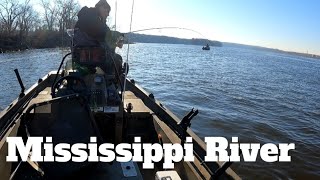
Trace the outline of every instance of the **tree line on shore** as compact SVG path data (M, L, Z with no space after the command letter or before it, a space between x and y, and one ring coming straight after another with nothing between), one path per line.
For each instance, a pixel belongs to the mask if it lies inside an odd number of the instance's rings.
M175 44L195 45L200 45L202 46L207 44L211 46L215 46L220 47L224 45L222 43L218 41L205 39L197 38L188 39L182 38L173 37L156 35L139 34L135 33L130 33L126 35L131 42L140 43L156 43Z
M67 29L72 28L77 20L77 14L80 10L80 6L77 0L39 0L36 4L32 4L29 0L0 0L0 53L2 52L22 50L30 48L46 48L70 45L70 39L66 33Z

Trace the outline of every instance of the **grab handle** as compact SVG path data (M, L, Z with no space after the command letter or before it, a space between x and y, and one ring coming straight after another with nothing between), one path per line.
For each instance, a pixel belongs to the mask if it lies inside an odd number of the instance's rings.
M21 88L21 94L20 92L19 98L22 98L25 94L24 95L25 88L21 79L18 69L15 69L14 71L18 80L19 84Z

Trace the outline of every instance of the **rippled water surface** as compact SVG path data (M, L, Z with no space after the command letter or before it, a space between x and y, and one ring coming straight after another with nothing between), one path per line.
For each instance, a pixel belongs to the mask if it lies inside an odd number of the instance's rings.
M267 163L260 160L253 163L235 163L231 166L240 176L246 179L286 179L290 178L297 179L320 179L320 60L306 58L276 53L237 47L227 47L213 48L209 51L203 51L200 46L182 45L144 44L130 45L129 60L130 68L129 77L135 79L140 85L153 94L177 115L180 119L193 107L198 109L199 113L192 122L192 128L200 137L213 136L220 136L225 137L230 141L233 136L239 137L239 142L262 143L295 143L295 150L290 152L292 163ZM1 79L0 96L0 109L4 108L16 98L20 91L19 85L15 78L14 69L18 68L26 87L29 87L51 70L56 70L63 55L59 49L47 49L45 50L32 50L21 52L5 54L0 54ZM126 47L119 52L126 59Z

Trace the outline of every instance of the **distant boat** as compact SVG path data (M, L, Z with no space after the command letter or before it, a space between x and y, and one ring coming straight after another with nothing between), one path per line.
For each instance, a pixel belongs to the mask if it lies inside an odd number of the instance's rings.
M210 50L210 48L208 44L207 45L202 47L202 50Z

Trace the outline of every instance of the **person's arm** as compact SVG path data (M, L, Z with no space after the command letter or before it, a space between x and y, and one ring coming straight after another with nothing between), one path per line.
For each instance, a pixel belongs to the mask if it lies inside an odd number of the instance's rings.
M121 36L124 36L124 34L118 31L110 31L112 32L112 36L117 38Z
M116 44L117 47L122 48L124 43L124 40L122 39L120 39Z
M123 47L124 35L123 33L116 31L111 31L111 37L112 35L111 39L113 40L111 40L112 42L110 43L114 44L115 48L116 47L122 48Z
M116 45L118 48L122 48L124 43L124 34L121 34L120 38L119 36L117 41L116 43Z

